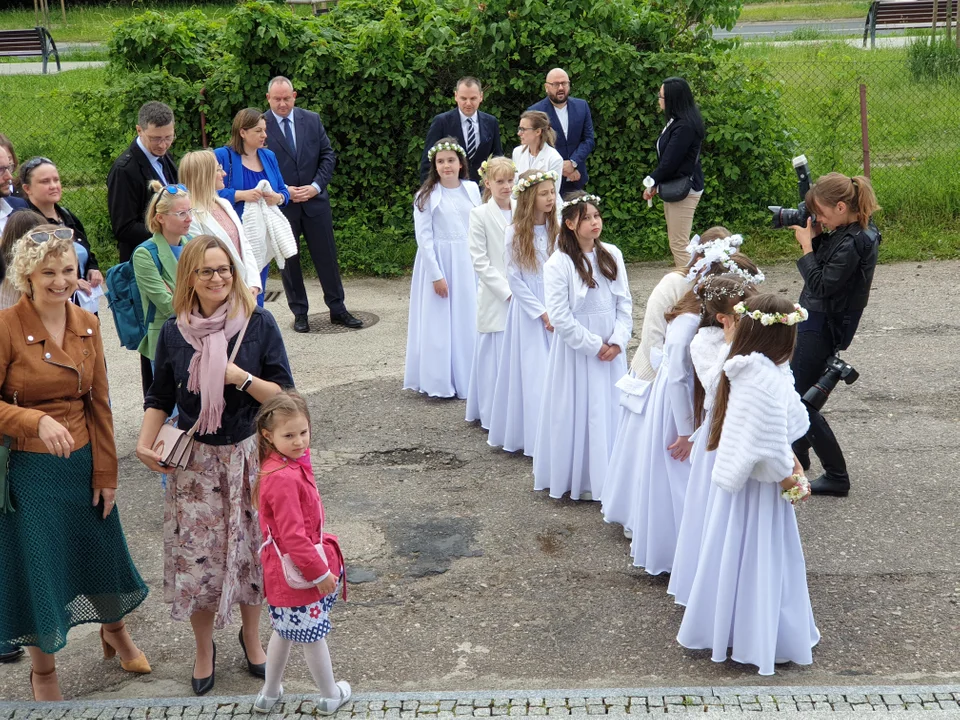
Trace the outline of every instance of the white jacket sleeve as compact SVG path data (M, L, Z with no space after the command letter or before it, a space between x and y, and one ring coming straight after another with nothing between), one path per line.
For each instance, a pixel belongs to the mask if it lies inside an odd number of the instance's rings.
M421 211L414 205L414 223L418 252L424 265L425 274L429 282L435 282L444 278L438 262L432 231L432 213L430 209L430 201L427 197L425 210Z
M664 354L667 359L666 370L666 391L670 401L674 420L680 436L688 436L694 433L694 412L692 391L694 370L690 352L690 342L694 336L699 322L698 318L688 315L682 315L669 324L665 335Z
M684 277L671 271L655 287L648 298L644 313L639 346L631 367L637 377L646 380L653 380L657 374L650 364L650 353L655 348L662 349L667 325L664 314L677 303L689 287Z
M513 296L512 302L518 302L522 310L532 319L540 318L547 310L545 306L527 284L520 269L513 258L513 247L514 228L511 224L505 231L505 246L507 277L508 286Z
M571 259L565 254L558 251L553 254L544 265L545 298L548 316L558 336L575 351L590 356L596 356L600 351L603 344L602 338L586 329L574 316L570 301L571 274L576 272Z
M632 297L629 290L625 265L621 254L616 248L615 257L617 264L618 280L622 280L623 286L626 290L625 295L615 294L616 304L616 318L613 332L607 342L612 345L618 345L623 353L630 339L633 327L632 306Z
M488 212L488 207L484 204L471 209L468 234L469 238L469 249L474 269L478 277L479 282L487 288L500 302L506 302L510 296L511 292L507 279L493 264L489 255L487 237L487 224L484 219Z

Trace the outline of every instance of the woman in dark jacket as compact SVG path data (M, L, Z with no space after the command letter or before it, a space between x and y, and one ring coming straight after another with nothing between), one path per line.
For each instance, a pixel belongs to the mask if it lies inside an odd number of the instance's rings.
M820 177L804 198L808 208L816 214L817 224L809 220L806 227L794 227L796 236L804 254L796 263L805 283L798 302L810 313L808 319L799 326L796 346L791 363L797 391L801 396L820 379L826 368L827 359L850 345L868 300L877 259L880 236L870 217L879 209L872 186L866 177L849 177L835 172ZM804 469L810 467L809 450L814 449L825 472L810 484L813 494L847 496L850 484L843 453L831 428L818 410L808 405L810 427L806 436L794 444L794 450Z
M190 620L195 637L196 655L191 686L198 696L213 688L216 655L212 632L230 622L234 607L239 605L242 624L239 639L252 675L264 678L265 657L258 630L263 598L263 578L258 552L262 539L251 498L251 488L260 470L254 421L261 403L293 383L281 334L273 316L258 307L233 264L227 246L217 237L202 234L186 244L179 260L173 302L174 315L163 325L156 346L154 379L143 404L146 410L136 452L141 461L153 471L168 473L164 519L164 595L175 620ZM160 454L154 449L159 431L176 406L179 410L177 427L185 432L196 426L195 441L184 469L160 467ZM228 358L242 331L241 347L232 363Z
M657 168L644 179L644 199L650 200L661 191L661 184L680 182L690 189L682 198L671 201L664 200L664 211L670 247L677 267L686 267L690 258L687 248L693 223L694 214L704 188L704 180L700 160L700 152L705 133L704 124L688 83L683 78L672 77L665 79L659 90L659 106L667 118L667 122L657 141L656 146L659 162Z

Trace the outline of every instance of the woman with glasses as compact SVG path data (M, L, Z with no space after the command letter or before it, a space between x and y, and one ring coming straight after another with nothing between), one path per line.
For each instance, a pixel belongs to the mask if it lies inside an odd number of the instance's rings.
M670 249L678 268L687 267L690 257L685 247L689 244L694 215L704 189L704 179L700 159L701 148L705 135L704 124L688 83L680 77L671 77L664 80L658 92L659 107L668 120L656 143L658 166L643 181L644 189L643 198L649 201L658 193L664 202L664 210Z
M150 364L141 363L142 386L145 397L153 379L152 365L155 357L157 339L163 325L173 313L173 294L176 286L177 264L184 246L189 238L189 230L192 219L191 199L184 185L162 185L157 181L151 181L150 188L154 194L147 207L145 222L153 237L139 245L133 252L131 258L145 316L148 322L146 333L137 350Z
M21 164L19 171L19 179L22 193L28 203L29 208L41 214L48 223L59 225L69 228L73 231L73 239L78 245L79 278L78 287L80 291L89 294L91 289L102 284L104 278L86 235L84 227L79 218L59 204L62 198L62 186L58 169L50 159L43 157L34 157Z
M217 237L202 235L192 239L181 255L173 301L174 316L164 324L156 346L155 378L144 403L146 411L135 453L147 467L162 473L161 456L153 450L159 431L176 405L180 409L176 427L184 431L195 428L194 441L184 469L170 469L165 498L164 531L164 589L173 619L191 621L196 641L196 654L191 687L200 696L214 687L216 654L213 632L231 621L234 607L239 604L242 626L238 639L251 675L264 679L266 658L258 633L263 596L263 579L258 553L262 538L251 501L251 488L260 470L254 420L262 403L293 383L281 334L272 315L258 307L234 265L227 245ZM228 361L237 341L241 343L233 362Z
M261 291L260 268L244 232L244 228L231 203L218 195L218 191L225 189L224 178L226 174L212 150L201 150L186 153L181 160L179 168L179 178L187 188L194 206L193 217L189 231L191 236L212 235L224 241L230 251L233 263L249 288L256 297Z
M131 560L115 503L118 480L118 464L100 324L94 316L69 302L77 286L77 256L69 231L55 225L40 225L17 241L9 276L22 295L15 306L0 311L0 427L10 443L5 486L0 498L0 646L27 645L31 659L30 682L35 700L62 700L54 654L65 646L71 627L98 622L102 652L107 659L118 655L124 671L149 674L151 667L124 627L124 618L146 598L148 590ZM91 663L79 676L89 676L99 664Z
M513 149L512 158L516 169L515 182L523 172L531 169L556 172L558 177L562 177L563 158L555 148L556 132L552 129L549 118L545 112L528 110L521 115L518 131L520 145ZM560 195L560 183L557 183L557 196L556 209L558 220L563 200Z

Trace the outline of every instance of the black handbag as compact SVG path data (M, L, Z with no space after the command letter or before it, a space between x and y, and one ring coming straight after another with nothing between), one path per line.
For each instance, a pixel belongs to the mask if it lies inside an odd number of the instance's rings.
M693 175L688 176L683 176L661 183L658 188L658 192L663 202L678 202L684 200L689 194L692 188L693 180ZM694 165L698 162L700 151L698 150Z

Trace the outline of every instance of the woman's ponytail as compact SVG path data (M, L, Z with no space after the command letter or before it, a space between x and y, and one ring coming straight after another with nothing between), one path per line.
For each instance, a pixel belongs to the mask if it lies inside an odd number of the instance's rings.
M850 179L856 191L856 205L858 216L858 222L863 229L867 228L874 213L880 209L876 196L869 179L864 176L855 176Z

